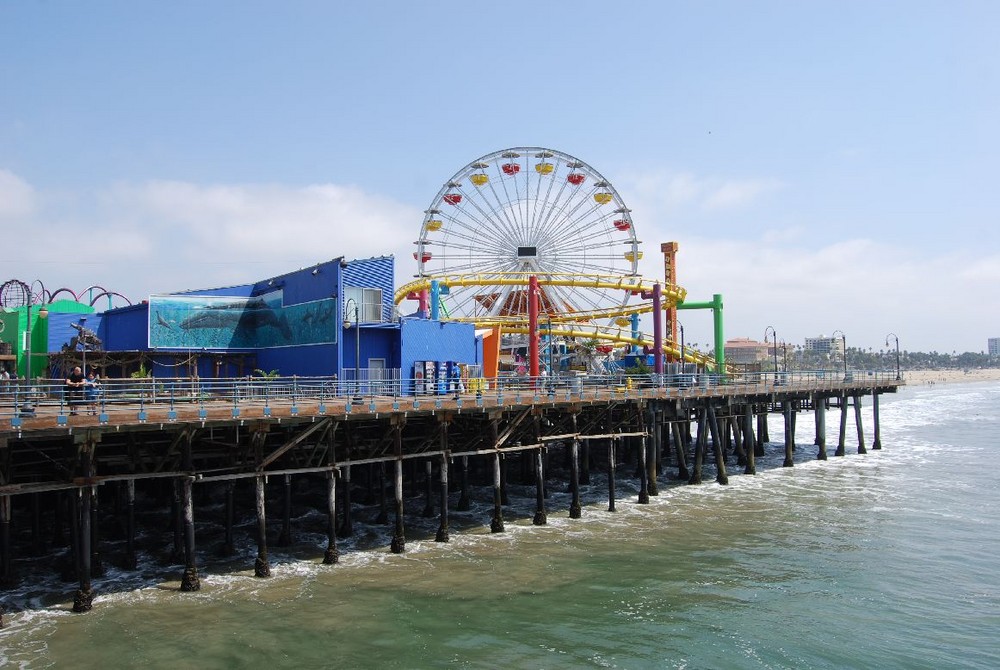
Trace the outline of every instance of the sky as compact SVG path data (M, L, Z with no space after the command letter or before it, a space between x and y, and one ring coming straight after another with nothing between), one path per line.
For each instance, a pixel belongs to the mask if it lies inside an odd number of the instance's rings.
M678 280L692 300L724 299L726 336L762 339L769 325L788 344L840 330L849 346L880 351L895 334L903 351L985 351L988 337L1000 337L1000 41L1000 3L908 1L650 1L550 3L516 0L499 3L409 2L112 1L0 0L0 281L15 278L80 292L95 284L138 301L152 294L251 282L330 259L395 255L400 283L417 271L411 255L426 209L448 178L479 157L508 147L540 146L574 155L602 173L627 203L645 250L642 275L662 278L661 242L679 242ZM687 339L708 348L713 334L709 312L683 313Z

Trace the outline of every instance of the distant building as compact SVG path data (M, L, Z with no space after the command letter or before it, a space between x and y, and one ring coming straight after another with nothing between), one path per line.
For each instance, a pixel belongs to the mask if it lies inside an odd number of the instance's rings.
M769 344L755 341L748 338L734 338L726 341L724 348L726 361L733 364L744 365L754 364L766 360L770 352L770 348Z
M988 353L992 356L996 355L1000 355L1000 337L996 338L988 338Z
M805 338L804 350L817 353L832 354L838 356L843 356L844 352L844 342L842 338L838 337L826 337L822 335L817 337Z

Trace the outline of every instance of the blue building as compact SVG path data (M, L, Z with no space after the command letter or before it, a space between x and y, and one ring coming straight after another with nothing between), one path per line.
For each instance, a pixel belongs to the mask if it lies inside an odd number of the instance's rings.
M365 384L364 392L419 391L410 380L427 371L426 361L441 362L441 375L470 370L482 363L482 349L472 324L433 321L416 317L400 316L393 302L394 257L387 256L347 261L340 258L248 284L151 296L140 304L88 315L84 325L102 341L101 351L87 351L87 367L99 367L106 378L132 376L226 378L262 373L284 377L336 376L345 383ZM52 377L63 377L71 366L81 363L83 352L67 346L81 325L77 314L52 314L49 325L49 352ZM381 389L369 385L394 383Z

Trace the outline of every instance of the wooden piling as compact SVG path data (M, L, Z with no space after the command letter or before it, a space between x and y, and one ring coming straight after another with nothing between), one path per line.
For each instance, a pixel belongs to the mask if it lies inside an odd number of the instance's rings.
M817 394L813 398L816 429L816 445L818 449L817 460L827 460L826 443L826 398Z
M435 538L435 542L449 542L449 515L448 482L449 456L447 444L447 430L445 430L442 445L442 454L440 462L440 519Z
M435 514L433 503L433 460L429 458L425 460L424 474L425 494L425 504L423 514L423 518L432 518Z
M872 393L873 407L873 425L874 435L873 450L881 450L882 448L880 433L879 402L879 394L874 392Z
M505 532L504 523L502 513L500 471L500 461L501 455L498 450L493 456L493 514L491 520L491 533Z
M327 547L324 553L323 564L336 564L339 560L339 552L337 544L337 473L332 470L326 473L327 479L327 538L328 542Z
M743 416L744 428L743 432L746 457L746 462L744 470L744 474L749 475L755 475L756 442L753 432L753 421L754 421L752 404L748 404L745 408Z
M184 477L181 483L181 491L184 526L184 542L185 568L181 582L181 592L190 592L200 590L200 581L197 569L195 555L195 533L193 512L192 488L194 477Z
M270 577L271 573L268 556L266 522L265 476L259 475L255 477L255 504L257 523L257 554L254 569L256 577L263 578Z
M717 470L717 476L716 481L721 485L728 485L728 479L723 448L717 416L711 403L708 403L706 409L706 416L713 445L714 454Z
M794 449L794 438L793 415L792 406L790 401L786 400L782 402L782 410L784 422L784 440L785 454L783 463L783 467L793 467L794 463L793 453Z
M536 505L533 521L534 525L547 525L547 515L544 503L544 446L535 451Z
M862 400L860 395L855 394L853 397L854 407L854 412L857 435L858 443L857 454L867 454L865 443L862 422Z
M404 516L403 481L402 438L402 420L394 426L393 433L395 461L394 460L395 519L394 531L391 542L391 552L397 554L405 552Z
M671 431L673 436L676 464L677 462L677 479L684 481L689 480L690 474L687 468L685 450L685 446L682 433L682 425L676 421L671 423Z
M845 456L845 448L848 404L848 396L842 393L840 396L840 415L839 434L838 445L834 455L840 457Z
M693 470L687 484L695 485L702 483L702 468L704 459L704 455L707 447L706 412L703 407L697 410L697 414L698 428L694 454L694 463Z
M135 508L135 481L132 477L124 482L126 502L126 542L124 564L124 568L128 570L135 570L137 567L137 556L135 542L136 531Z
M615 478L616 472L616 453L617 438L613 437L608 439L608 499L609 501L608 512L615 512L616 484Z
M579 449L580 443L576 435L578 431L577 413L571 413L571 430L574 435L571 440L570 445L570 484L571 500L569 512L570 518L576 519L581 517L582 511L580 497L579 466Z
M645 431L645 435L641 436L641 446L644 456L645 477L648 496L658 496L657 477L657 458L658 444L655 414L652 403L647 403L647 409L645 413L646 422L642 419L644 412L637 411L640 431Z

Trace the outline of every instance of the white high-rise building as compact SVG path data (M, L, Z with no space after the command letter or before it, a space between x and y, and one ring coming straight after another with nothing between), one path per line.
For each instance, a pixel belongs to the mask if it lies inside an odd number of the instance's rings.
M988 338L988 351L989 355L1000 355L1000 337L995 338Z
M806 338L804 348L808 351L831 354L838 356L844 356L844 342L842 338L838 337L828 337L821 335L817 337Z

